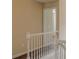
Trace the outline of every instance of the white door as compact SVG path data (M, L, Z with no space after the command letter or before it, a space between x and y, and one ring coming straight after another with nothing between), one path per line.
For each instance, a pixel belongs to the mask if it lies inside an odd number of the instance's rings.
M50 8L44 8L43 13L43 32L55 32L56 30L56 9ZM44 35L44 44L47 45L45 44L51 44L52 43L51 39L52 39L52 36L48 35ZM51 43L50 43L50 42L51 42Z
M43 31L46 32L52 32L56 31L56 9L49 8L45 8L43 11Z

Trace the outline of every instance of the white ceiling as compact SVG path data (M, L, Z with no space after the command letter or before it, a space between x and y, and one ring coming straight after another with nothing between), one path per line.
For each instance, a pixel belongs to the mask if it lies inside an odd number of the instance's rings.
M35 0L42 3L52 2L57 0Z

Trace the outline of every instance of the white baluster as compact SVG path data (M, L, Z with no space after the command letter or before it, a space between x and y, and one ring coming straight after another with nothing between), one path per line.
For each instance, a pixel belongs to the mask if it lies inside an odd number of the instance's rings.
M27 54L27 58L25 59L30 59L30 33L26 33L27 45L28 50Z
M39 59L40 59L40 46L41 48L40 43L40 35L39 37L39 44L38 42L39 46Z
M33 43L32 36L30 40L31 40L31 59L33 59Z
M40 40L41 38L41 58L42 56L42 38L43 40L42 36L42 34Z
M39 47L39 38L38 40L39 37L37 35L37 59L39 58L39 53L38 55L39 49L38 51Z
M33 39L34 41L34 59L35 59L35 35Z

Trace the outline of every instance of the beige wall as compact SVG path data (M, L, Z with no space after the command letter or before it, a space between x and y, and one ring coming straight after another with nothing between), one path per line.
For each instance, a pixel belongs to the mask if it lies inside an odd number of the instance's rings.
M56 1L54 2L45 3L43 7L46 8L56 8Z
M27 45L25 37L25 32L42 32L42 5L33 0L13 0L13 8L12 6L13 10L13 17L12 15L13 19L13 38L12 36L13 40L12 38L13 42L12 44L13 44L12 50L13 48L13 55L15 55L26 51L26 43Z
M59 23L59 27L60 39L62 40L66 40L66 0L59 0L59 19L60 19Z

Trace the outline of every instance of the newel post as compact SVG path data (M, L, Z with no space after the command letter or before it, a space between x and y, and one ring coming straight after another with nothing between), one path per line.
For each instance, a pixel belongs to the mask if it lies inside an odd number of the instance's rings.
M28 32L27 34L26 32L26 36L27 44L27 55L26 59L30 59L30 32Z

